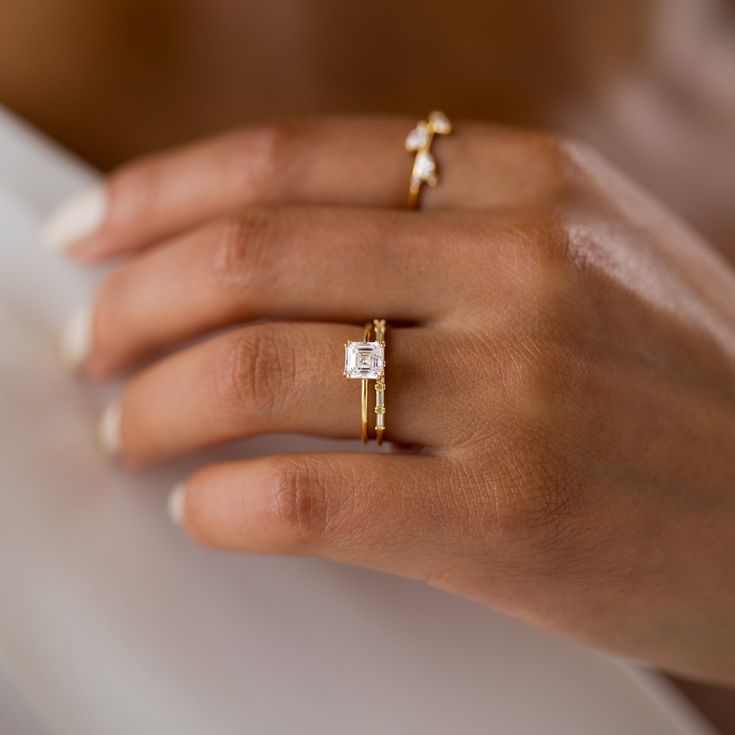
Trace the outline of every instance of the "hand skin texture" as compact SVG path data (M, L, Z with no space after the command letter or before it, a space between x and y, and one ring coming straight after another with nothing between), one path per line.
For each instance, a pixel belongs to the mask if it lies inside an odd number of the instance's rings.
M702 680L735 684L735 274L704 241L585 146L545 134L464 123L434 145L443 181L425 195L420 213L404 209L411 160L401 146L412 119L349 118L302 121L244 130L210 142L128 164L105 182L105 215L96 230L67 244L69 256L91 263L125 253L129 260L105 280L92 308L90 349L79 369L93 379L138 367L120 402L120 457L137 467L248 435L283 431L354 439L359 427L359 385L340 376L344 341L361 338L361 323L375 315L398 325L388 331L387 433L404 451L378 454L335 453L271 456L203 468L184 482L183 522L190 535L204 544L246 552L312 555L411 577L474 600L551 631Z

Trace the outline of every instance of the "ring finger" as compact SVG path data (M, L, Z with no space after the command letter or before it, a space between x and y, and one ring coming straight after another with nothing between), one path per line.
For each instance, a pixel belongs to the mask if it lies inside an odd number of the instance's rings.
M362 331L355 326L296 323L260 323L237 329L170 356L134 377L125 389L120 403L108 411L104 420L108 445L133 466L145 465L194 450L256 434L286 432L345 438L358 437L360 421L360 380L346 380L341 374L344 342L362 339ZM386 424L391 437L403 443L429 445L432 439L426 427L437 421L431 415L438 407L428 386L440 384L439 363L430 359L438 341L446 339L438 330L418 328L389 329L387 336L386 403Z

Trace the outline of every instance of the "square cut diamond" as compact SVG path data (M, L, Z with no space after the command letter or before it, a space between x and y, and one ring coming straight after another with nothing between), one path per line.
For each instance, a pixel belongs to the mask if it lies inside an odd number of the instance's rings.
M384 364L384 348L379 342L350 342L345 347L345 375L350 378L369 379L377 379L383 370Z

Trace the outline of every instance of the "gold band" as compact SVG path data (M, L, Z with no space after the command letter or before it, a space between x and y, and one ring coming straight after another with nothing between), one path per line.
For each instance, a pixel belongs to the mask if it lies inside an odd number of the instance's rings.
M369 379L363 378L361 381L361 439L364 444L367 444L369 439ZM372 323L366 323L364 331L364 342L370 342L372 333Z
M386 361L384 357L383 363L383 367L375 383L375 405L376 423L375 427L376 437L376 442L378 446L382 445L386 428L385 423L385 369ZM374 319L375 340L382 346L384 351L386 346L385 338L386 328L386 324L384 319Z
M405 142L406 150L415 154L409 186L408 203L408 208L418 208L422 189L424 185L435 187L439 182L439 178L436 160L431 152L431 148L435 135L449 135L452 131L452 124L443 112L434 111L429 114L428 119L420 121L408 135Z

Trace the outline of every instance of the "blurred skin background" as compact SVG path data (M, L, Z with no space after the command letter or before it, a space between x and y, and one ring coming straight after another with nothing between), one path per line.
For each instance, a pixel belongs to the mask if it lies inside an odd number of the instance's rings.
M103 171L131 157L249 123L284 117L356 112L405 113L418 117L439 106L454 119L472 118L567 132L591 143L683 217L729 258L735 261L735 0L356 0L4 0L0 5L0 102ZM735 732L735 693L680 682L687 694L726 732Z

